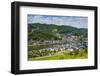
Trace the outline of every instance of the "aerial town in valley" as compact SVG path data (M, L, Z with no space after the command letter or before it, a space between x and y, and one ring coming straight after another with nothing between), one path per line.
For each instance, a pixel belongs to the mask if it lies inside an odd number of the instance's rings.
M41 52L45 52L47 56L49 54L50 55L54 54L58 52L70 52L68 53L72 52L75 53L73 52L77 50L80 51L82 50L80 49L87 48L87 38L83 41L85 42L79 42L77 41L81 38L78 36L69 36L71 37L67 36L69 37L64 38L64 40L51 40L39 41L35 41L31 40L29 46L49 46L47 48L43 48L38 50L38 52L43 53ZM47 51L52 52L47 54L46 52L49 52Z
M38 24L29 24L31 25L28 25L32 27L28 27L28 59L31 60L53 60L68 59L74 59L81 58L83 59L89 57L87 56L88 54L88 50L87 52L88 44L87 32L87 29L80 29L82 30L72 27L67 27L63 26L59 28L58 27L59 26L53 25L47 25L36 23ZM46 26L50 27L48 28L55 27L49 30ZM69 28L68 30L69 30L67 33L66 29ZM57 28L55 29L56 26ZM42 26L44 27L41 27ZM64 29L61 29L62 28Z

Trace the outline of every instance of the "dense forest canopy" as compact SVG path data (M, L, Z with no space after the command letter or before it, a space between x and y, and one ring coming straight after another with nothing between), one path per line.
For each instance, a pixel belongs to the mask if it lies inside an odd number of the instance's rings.
M28 40L32 39L33 40L61 40L63 35L72 35L79 36L84 35L82 36L87 37L87 30L88 32L87 28L78 28L67 25L68 26L64 25L58 25L60 26L53 24L45 24L35 23L31 23L33 24L28 24Z

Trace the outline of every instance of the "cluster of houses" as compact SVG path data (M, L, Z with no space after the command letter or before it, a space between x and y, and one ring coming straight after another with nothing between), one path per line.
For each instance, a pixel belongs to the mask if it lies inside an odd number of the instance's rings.
M80 36L73 36L69 37L71 36L66 37L68 36L65 37L61 40L52 40L38 41L30 40L29 43L29 45L33 46L40 45L52 45L52 47L43 48L38 50L37 51L41 53L52 52L52 53L63 52L72 52L76 50L80 51L81 49L86 48L87 48L88 43L87 42L87 38L84 38L83 41L78 41L80 40Z
M37 51L42 52L46 51L50 51L54 52L52 51L57 52L62 52L66 51L67 52L68 51L73 52L71 51L79 50L79 51L84 48L87 48L84 46L70 46L67 44L63 44L61 45L53 45L55 46L48 48L44 48Z

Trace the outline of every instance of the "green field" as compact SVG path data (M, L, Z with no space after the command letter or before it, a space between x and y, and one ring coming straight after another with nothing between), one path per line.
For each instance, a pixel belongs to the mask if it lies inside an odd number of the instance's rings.
M37 60L57 60L70 59L84 59L88 58L88 53L83 50L81 53L75 54L69 54L64 52L60 52L50 56L39 57L33 58L31 58L27 59L30 61Z

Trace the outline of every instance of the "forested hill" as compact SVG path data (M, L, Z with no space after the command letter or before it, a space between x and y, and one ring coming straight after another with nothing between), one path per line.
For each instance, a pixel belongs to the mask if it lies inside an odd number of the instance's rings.
M32 39L37 40L35 39L40 40L38 39L42 40L40 39L44 40L53 39L61 39L60 35L64 34L62 35L69 35L67 34L74 35L78 35L76 36L80 35L87 36L87 31L89 31L85 28L78 28L70 26L66 25L68 26L62 25L48 24L32 23L34 24L28 24L28 31L29 39Z

